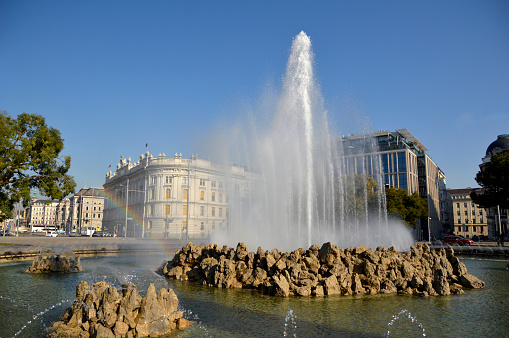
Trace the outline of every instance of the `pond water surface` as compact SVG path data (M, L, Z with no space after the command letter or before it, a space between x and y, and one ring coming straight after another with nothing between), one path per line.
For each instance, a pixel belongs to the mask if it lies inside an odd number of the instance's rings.
M500 337L509 335L509 272L505 268L508 261L484 260L460 258L467 266L468 272L478 277L487 284L484 290L466 290L466 294L441 297L420 297L397 295L390 295L308 298L285 298L265 296L255 291L211 288L182 282L157 279L158 286L164 285L173 288L179 299L179 308L196 324L175 336L183 337L380 337L388 335L392 337L416 337L425 335L431 337ZM157 255L135 255L82 258L83 271L78 273L50 275L38 275L23 273L32 262L0 263L0 337L44 337L48 326L59 319L75 298L76 285L82 280L93 281L92 271L129 271L142 268L155 269L161 265L165 257Z

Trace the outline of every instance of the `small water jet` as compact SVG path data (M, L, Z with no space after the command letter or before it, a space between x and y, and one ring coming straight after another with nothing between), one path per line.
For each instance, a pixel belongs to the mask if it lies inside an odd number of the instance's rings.
M410 313L411 312L406 309L402 310L398 314L393 316L393 318L388 324L389 329L386 333L386 337L389 337L391 334L391 330L393 330L393 325L394 327L395 322L402 318L407 318L410 322L411 323L415 324L420 332L421 335L425 337L427 336L426 331L422 324L418 321L416 317ZM408 336L409 332L406 332L401 335L405 336ZM415 327L411 327L412 330Z
M285 320L283 336L286 337L290 334L294 337L297 337L297 332L296 334L297 329L296 316L293 311L292 309L289 309L285 318Z
M32 319L28 321L25 325L22 326L20 330L15 333L14 336L15 337L19 335L30 325L35 321L38 320L43 320L42 317L47 313L53 310L58 309L58 307L62 306L67 303L71 302L73 300L67 299L69 300L62 300L54 304L40 312L32 316Z

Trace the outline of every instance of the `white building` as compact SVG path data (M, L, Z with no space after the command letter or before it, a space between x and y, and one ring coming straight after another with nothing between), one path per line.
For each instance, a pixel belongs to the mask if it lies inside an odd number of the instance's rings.
M168 159L164 154L154 157L148 152L140 156L140 160L134 163L129 159L121 158L116 171L107 173L104 187L105 193L112 202L105 205L103 225L107 231L114 231L118 236L139 237L154 236L168 238L204 238L217 229L227 229L236 216L230 214L229 201L237 200L236 196L244 196L251 188L251 183L255 176L243 167L233 165L226 167L214 164L209 161L192 156L191 159L184 159L181 154Z
M103 217L105 201L104 189L100 188L95 188L83 188L77 193L70 198L70 202L67 210L66 227L65 229L67 233L72 232L76 232L81 233L88 229L95 231L102 231L103 227Z
M53 201L34 198L32 200L27 208L27 225L31 231L62 230L66 233L75 232L80 233L82 229L88 228L92 228L96 231L102 230L102 222L105 200L103 188L82 188L79 192L68 198L58 201Z
M28 207L27 214L27 226L30 227L30 231L56 230L58 226L56 213L59 203L58 201L52 201L33 198Z

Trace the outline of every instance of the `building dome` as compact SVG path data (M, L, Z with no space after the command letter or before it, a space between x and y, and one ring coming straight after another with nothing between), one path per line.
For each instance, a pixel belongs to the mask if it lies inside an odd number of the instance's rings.
M490 157L500 152L505 149L509 149L509 134L501 134L503 135L498 135L498 136L497 140L496 140L490 144L486 151L486 156L490 156Z

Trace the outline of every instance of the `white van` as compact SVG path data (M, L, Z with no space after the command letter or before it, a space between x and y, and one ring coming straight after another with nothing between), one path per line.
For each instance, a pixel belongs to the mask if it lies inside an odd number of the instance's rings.
M58 235L59 234L55 231L49 231L47 232L46 233L46 237L57 237Z

